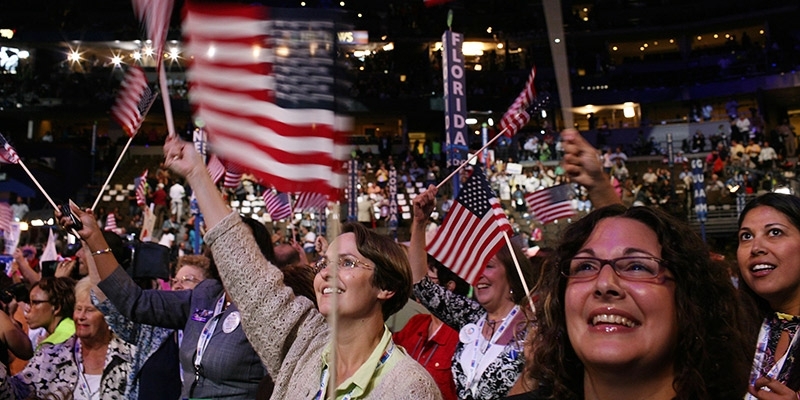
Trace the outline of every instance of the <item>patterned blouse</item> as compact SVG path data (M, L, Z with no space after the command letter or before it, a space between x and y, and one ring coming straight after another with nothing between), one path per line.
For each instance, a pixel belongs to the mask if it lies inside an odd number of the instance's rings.
M526 328L515 327L514 339L504 347L501 353L486 368L470 389L470 380L462 366L461 360L463 355L469 346L474 346L474 342L464 343L463 337L459 342L453 357L452 370L459 399L477 399L486 400L503 398L517 380L523 369L524 359L518 338L525 338ZM455 330L460 332L467 324L477 324L488 315L486 310L476 301L451 292L443 287L432 282L427 277L414 285L414 293L417 298L429 311Z
M137 351L132 355L129 376L128 374L126 398L131 399L139 399L139 380L137 379L142 368L149 358L162 346L165 341L170 340L175 332L173 329L163 328L145 324L137 324L123 316L108 299L100 302L92 292L91 299L96 308L103 313L106 322L113 332L126 342L137 346Z
M782 383L787 384L795 366L796 358L796 350L798 338L798 328L800 328L800 317L781 313L775 313L764 320L760 332L750 379L751 385L758 377L767 376ZM776 352L780 338L784 331L788 335L789 345L784 354L776 359ZM753 395L747 394L744 399L755 399Z
M0 400L36 398L71 398L77 386L87 382L81 378L81 373L78 367L81 355L79 346L76 342L77 338L73 336L64 342L56 345L46 345L39 349L20 373L9 377L5 366L0 366ZM131 355L135 352L135 347L113 336L109 344L99 390L99 398L106 400L125 399L126 384L129 371ZM78 390L76 399L89 399L85 392Z

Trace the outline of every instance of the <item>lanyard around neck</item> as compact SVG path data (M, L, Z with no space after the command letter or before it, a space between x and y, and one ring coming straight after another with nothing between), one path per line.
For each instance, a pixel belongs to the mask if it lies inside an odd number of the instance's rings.
M316 395L315 394L314 400L322 400L325 398L325 394L329 372L328 366L326 364L323 368L320 384L320 388ZM386 350L381 357L375 368L376 371L382 367L391 355L394 349L394 344L391 339ZM342 397L342 400L349 400L352 398L352 394L355 389L355 386L349 392Z
M194 362L195 372L196 378L198 378L202 369L202 359L219 320L223 313L223 309L225 304L225 294L223 294L216 304L213 317L207 321L198 339L196 355Z

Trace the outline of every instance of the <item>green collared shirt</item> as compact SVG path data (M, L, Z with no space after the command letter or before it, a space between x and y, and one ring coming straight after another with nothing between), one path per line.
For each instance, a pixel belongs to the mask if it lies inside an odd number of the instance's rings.
M379 343L372 352L370 356L354 374L339 385L336 390L336 400L344 399L349 393L349 399L358 399L367 396L372 389L379 383L381 378L396 365L399 359L398 352L404 351L392 342L392 336L390 330L384 325L384 333ZM328 369L328 360L330 352L330 343L323 352L322 357L324 370ZM392 352L382 364L381 360L388 350ZM323 390L327 391L327 383L326 381Z
M43 344L59 344L64 342L76 333L74 321L70 318L64 318L57 326L52 334L51 334L41 341L37 347L37 351Z

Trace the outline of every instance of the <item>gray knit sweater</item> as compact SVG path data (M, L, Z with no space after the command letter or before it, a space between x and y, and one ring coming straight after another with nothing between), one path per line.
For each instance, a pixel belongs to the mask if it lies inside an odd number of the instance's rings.
M284 285L282 273L261 255L251 233L236 213L231 213L205 234L205 241L210 245L224 285L241 311L241 322L248 339L266 366L275 383L272 399L312 399L319 390L322 367L322 353L330 338L330 330L324 318L309 300L303 297L295 297L291 289ZM392 370L387 371L363 399L441 399L440 392L430 375L414 360L401 351L395 351L401 358Z

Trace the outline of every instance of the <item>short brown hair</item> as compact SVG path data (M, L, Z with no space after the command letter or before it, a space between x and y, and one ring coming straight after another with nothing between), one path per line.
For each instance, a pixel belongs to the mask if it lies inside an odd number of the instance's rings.
M353 233L358 251L376 265L373 276L372 283L377 288L394 292L394 295L382 304L383 321L403 307L409 299L412 289L410 264L405 250L398 244L388 237L376 233L357 223L345 223L342 228L342 233Z
M203 255L185 255L179 257L176 263L174 274L177 274L177 271L181 268L186 265L197 267L203 271L203 277L207 279L212 278L212 274L210 269L211 263L210 259Z

